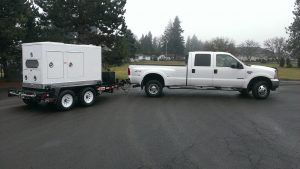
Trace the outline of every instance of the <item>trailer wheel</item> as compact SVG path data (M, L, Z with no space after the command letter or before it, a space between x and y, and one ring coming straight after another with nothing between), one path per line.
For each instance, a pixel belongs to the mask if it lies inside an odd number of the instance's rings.
M79 96L79 100L81 105L86 106L91 106L95 101L96 93L94 89L90 87L86 88L84 88L84 89L80 91Z
M60 93L56 103L56 107L60 110L65 111L69 110L74 106L75 100L75 93L71 90L65 90Z
M22 99L25 104L29 106L34 106L38 105L38 102L32 99Z
M163 88L162 85L159 81L155 80L151 80L147 82L145 88L145 94L146 92L147 96L152 97L158 97L162 95Z

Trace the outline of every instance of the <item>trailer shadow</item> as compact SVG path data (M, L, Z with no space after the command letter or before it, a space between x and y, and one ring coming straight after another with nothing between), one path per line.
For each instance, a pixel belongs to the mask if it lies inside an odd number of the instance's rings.
M61 111L56 108L55 104L50 104L42 103L34 106L23 105L19 106L17 106L12 108L14 113L23 113L42 114L57 114L69 112L73 110L74 110L78 113L86 113L86 109L90 108L79 105L77 102L71 110L67 111ZM111 98L107 96L100 96L102 97L97 97L93 106L95 106L95 105L99 106L107 104L108 101L109 103L112 98Z

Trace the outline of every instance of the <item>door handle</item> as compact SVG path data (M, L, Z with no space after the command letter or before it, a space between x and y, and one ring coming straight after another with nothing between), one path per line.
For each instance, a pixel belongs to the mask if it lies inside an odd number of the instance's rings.
M195 73L195 69L192 69L192 73Z
M214 74L217 74L218 72L218 70L216 69L214 69Z

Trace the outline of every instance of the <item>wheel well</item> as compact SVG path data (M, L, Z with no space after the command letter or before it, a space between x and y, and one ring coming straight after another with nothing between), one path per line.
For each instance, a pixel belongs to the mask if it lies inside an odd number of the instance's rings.
M153 73L146 75L143 79L141 85L142 89L144 85L145 86L148 81L153 80L157 80L161 83L164 88L165 84L164 79L161 75L154 73Z
M67 87L57 88L55 94L57 96L63 91L65 90L69 90L73 91L77 96L78 94L82 89L90 87L94 89L95 91L97 90L95 86L93 85L89 85L87 86L81 86Z
M259 81L263 81L267 82L270 88L272 88L272 83L270 79L266 77L260 76L261 77L256 77L252 79L251 80L248 85L247 89L250 90L251 90L255 82Z

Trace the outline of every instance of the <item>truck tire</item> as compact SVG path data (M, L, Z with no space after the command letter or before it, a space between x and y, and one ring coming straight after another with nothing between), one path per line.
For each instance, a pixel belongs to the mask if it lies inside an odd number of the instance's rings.
M147 96L152 97L158 97L162 95L163 88L161 83L159 81L155 80L151 80L147 82L145 86L145 92Z
M58 98L56 102L56 106L58 110L65 111L69 110L74 106L76 98L75 97L75 93L71 90L65 90L60 93Z
M89 87L82 89L79 94L79 101L82 106L90 106L95 102L96 94L95 90L93 88Z
M252 92L253 96L257 99L264 99L268 98L268 97L270 93L270 89L269 84L265 81L258 81L256 82L255 82L252 88Z
M38 105L38 102L36 100L30 99L22 99L25 104L29 106L34 106Z

